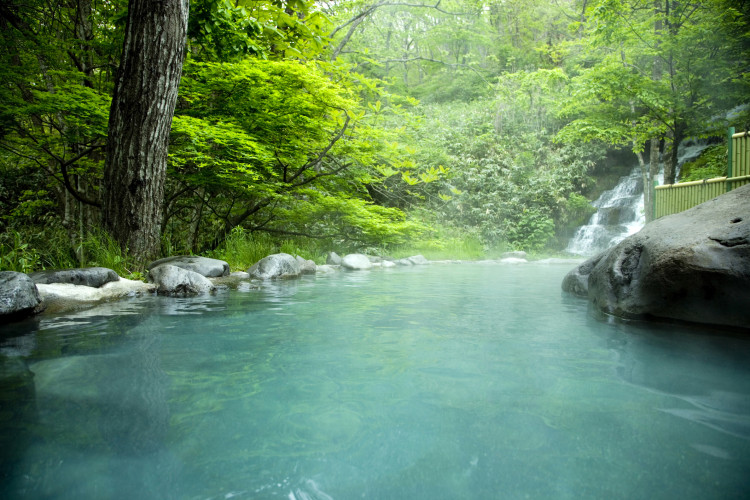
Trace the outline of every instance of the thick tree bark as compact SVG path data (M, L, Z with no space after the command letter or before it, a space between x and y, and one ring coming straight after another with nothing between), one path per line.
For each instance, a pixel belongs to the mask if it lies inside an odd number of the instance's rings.
M646 223L650 222L654 220L653 204L655 195L654 182L657 178L659 170L660 154L660 141L657 137L650 140L650 154L648 171L644 179L644 204Z
M678 148L680 143L684 137L683 128L677 124L669 131L665 140L664 169L664 184L673 184L676 180L676 170L678 163Z
M158 254L160 244L164 189L169 135L175 106L185 52L189 0L130 0L127 26L124 41L121 65L117 76L109 120L108 147L103 183L103 221L105 229L138 261L144 262Z
M655 196L654 181L657 177L659 171L660 151L661 141L659 137L652 137L650 141L650 153L649 166L644 178L644 198L645 218L647 223L654 220L654 200ZM652 78L654 82L660 81L662 77L662 67L660 58L657 54L653 61L652 72ZM660 48L660 42L662 35L662 19L657 15L654 22L654 29L656 48ZM654 11L658 13L661 9L661 0L654 0Z

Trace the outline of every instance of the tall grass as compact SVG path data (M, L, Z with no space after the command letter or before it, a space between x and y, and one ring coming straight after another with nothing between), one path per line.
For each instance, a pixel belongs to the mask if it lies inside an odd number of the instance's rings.
M47 226L49 227L30 227L8 230L0 235L0 269L27 273L43 270L83 267L106 267L114 270L121 276L140 279L142 270L126 255L122 251L117 243L105 232L98 230L89 231L82 240L76 236L71 237L63 227Z
M286 237L281 239L267 233L246 231L240 228L235 228L220 247L205 256L227 261L232 270L245 270L260 259L272 254L282 252L312 260L319 264L325 263L326 252L333 251L343 254L356 252L401 258L420 254L430 260L473 260L498 257L508 248L486 248L477 234L461 229L432 224L432 230L421 238L402 245L360 248L340 242L302 237ZM76 235L72 236L61 226L22 227L16 230L8 230L0 234L0 270L10 270L28 273L39 270L99 266L113 269L121 276L133 279L143 279L145 270L122 251L116 241L103 231L91 230L82 240Z
M286 238L281 241L266 233L258 232L248 232L237 226L228 236L220 247L209 253L210 257L226 261L232 270L245 270L259 260L269 255L282 252L312 260L319 264L324 263L326 252L331 250L329 242L301 237Z
M447 259L464 260L474 260L486 257L488 252L477 235L452 228L437 226L430 236L385 250L391 257L400 258L420 254L429 260L443 260Z

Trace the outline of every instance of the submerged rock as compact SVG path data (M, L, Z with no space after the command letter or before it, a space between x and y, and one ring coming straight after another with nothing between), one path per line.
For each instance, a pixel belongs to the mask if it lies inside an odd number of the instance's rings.
M331 265L325 264L327 265L322 265L316 266L316 273L330 273L335 272L340 270L340 266Z
M228 263L222 260L196 256L174 256L157 260L153 262L148 266L148 270L164 264L169 264L187 270L192 271L207 277L220 277L230 275L230 267Z
M342 258L341 266L347 269L354 270L362 270L369 269L373 266L370 260L365 254L349 254Z
M681 213L661 218L647 225L639 232L596 257L585 262L563 280L563 289L580 295L586 287L589 300L601 311L618 316L632 318L655 317L746 328L750 328L750 208L750 185L746 185Z
M40 294L35 284L29 276L23 273L12 271L2 271L0 274L0 322L16 320L39 312L44 309Z
M114 270L102 267L89 267L83 268L57 270L49 270L34 272L29 275L32 280L37 284L50 284L63 283L98 288L110 282L118 281L120 278Z
M168 264L162 264L149 270L149 281L153 282L157 287L156 291L160 295L183 296L193 295L215 291L216 288L213 283L204 276L196 272L184 269Z
M161 364L158 332L145 328L135 328L128 333L133 347L106 354L91 354L83 356L71 356L39 361L29 367L35 375L36 404L39 414L38 431L42 437L58 440L65 439L77 446L98 452L112 453L113 450L130 457L150 454L164 449L169 427L168 378Z
M247 271L251 278L264 280L273 279L283 279L296 278L300 276L301 272L300 266L295 257L285 253L279 253L265 257L250 267Z

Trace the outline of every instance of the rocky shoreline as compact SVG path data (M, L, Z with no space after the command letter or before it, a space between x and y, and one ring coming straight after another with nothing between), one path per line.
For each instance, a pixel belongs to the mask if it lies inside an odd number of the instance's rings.
M211 293L220 288L235 288L244 283L254 286L267 280L294 279L301 276L346 271L355 271L402 266L418 266L432 263L420 255L402 259L356 254L349 254L342 257L330 251L324 265L316 265L314 261L283 253L268 256L253 265L245 272L231 272L228 263L222 260L193 256L174 256L158 260L148 265L148 282L122 278L110 269L98 267L36 272L28 275L10 271L0 272L0 324L21 320L45 311L49 313L64 313L92 307L105 302L115 301L130 297L148 295L160 295L182 297ZM506 252L498 262L517 264L527 262L525 252Z

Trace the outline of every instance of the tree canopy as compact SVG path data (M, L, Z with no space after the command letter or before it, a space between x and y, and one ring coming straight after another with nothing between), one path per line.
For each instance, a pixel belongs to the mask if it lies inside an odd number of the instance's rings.
M560 249L575 226L586 219L606 153L625 147L643 164L647 183L655 173L646 164L663 156L666 179L673 179L677 144L686 137L722 138L727 124L744 129L748 125L750 4L728 0L677 1L673 0L561 0L549 3L518 0L444 0L433 2L384 0L266 1L193 0L190 4L183 69L170 133L163 194L156 195L160 213L152 223L162 253L217 251L234 230L280 238L309 238L354 249L375 249L420 240L439 240L446 231L478 240L485 248ZM104 227L117 233L102 209L105 199L105 161L115 139L108 124L117 79L124 66L123 44L130 5L125 0L48 2L37 0L10 0L0 5L0 221L4 254L19 256L54 240L56 251L84 263L87 238ZM3 268L51 267L67 261L51 250L19 266L17 257L4 259ZM114 234L123 246L134 245Z

